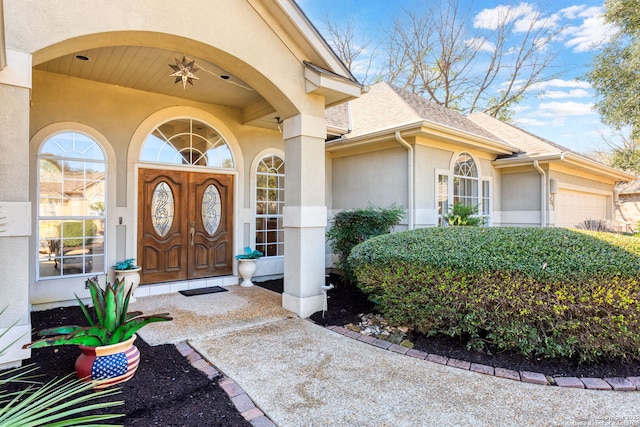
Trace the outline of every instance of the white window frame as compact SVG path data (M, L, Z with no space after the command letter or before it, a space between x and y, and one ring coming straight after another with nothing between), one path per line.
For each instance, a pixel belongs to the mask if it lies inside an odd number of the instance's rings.
M466 151L453 154L451 162L450 169L435 169L434 180L435 208L437 217L436 226L448 226L447 222L444 218L444 214L448 213L448 209L453 203L455 197L454 192L454 176L454 169L459 157L464 154L470 156L474 162L478 177L473 178L477 184L477 195L478 216L482 218L484 226L490 226L492 222L491 214L492 204L493 185L491 177L483 177L480 165L475 156ZM445 202L446 208L446 212L439 212L440 194L440 177L447 177L447 198ZM485 197L484 190L484 185L486 182L488 186L489 194ZM484 206L488 203L488 214L485 214Z
M284 221L283 211L286 191L284 186L284 182L286 170L286 162L282 154L273 152L268 152L261 155L258 160L254 169L254 208L255 230L253 234L254 238L255 249L263 252L264 256L271 258L284 256L285 250L285 243L283 219ZM258 172L258 169L265 159L272 159L276 157L282 160L282 166L283 173L273 173L269 172L264 173ZM267 208L267 213L258 213L258 207L260 202L275 202L278 207L277 213L269 213ZM276 187L258 187L258 176L275 177L277 183ZM258 190L266 190L268 195L269 190L275 190L276 200L258 200ZM269 228L267 222L276 220L276 228ZM276 245L276 249L275 254L269 251L269 247L274 244ZM276 240L269 240L269 234L275 232ZM266 227L257 228L262 219ZM260 242L258 238L260 232L264 238Z
M36 280L52 280L100 275L106 273L107 255L107 209L108 201L107 197L108 175L108 156L104 147L97 137L77 129L64 129L48 135L38 149L36 157L36 195L37 199L36 208L35 232L36 240ZM103 187L103 208L101 212L94 211L96 215L90 215L86 211L84 215L56 215L54 211L51 215L42 214L40 205L41 201L41 177L40 168L41 160L47 160L73 162L96 163L104 164L104 175L102 179ZM102 252L97 257L93 254L68 255L54 252L53 257L54 262L58 265L60 275L40 276L41 251L42 247L41 242L40 225L42 221L58 221L62 224L69 221L83 221L83 247L87 236L84 229L84 221L101 220L103 226L102 245ZM75 139L75 135L80 135L92 141L102 154L102 160L89 159L78 156L68 156L42 155L42 150L49 141L63 134L73 134ZM65 262L72 261L75 265L79 259L82 267L79 272L65 274L64 270ZM82 181L85 184L89 182L85 174ZM87 265L91 265L90 271L86 271ZM94 262L101 258L102 264ZM61 240L65 236L59 236ZM84 202L89 203L90 199Z

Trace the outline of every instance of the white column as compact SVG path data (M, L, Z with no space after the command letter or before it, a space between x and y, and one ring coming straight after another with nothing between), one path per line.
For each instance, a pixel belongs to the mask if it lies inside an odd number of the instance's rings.
M323 297L320 286L324 285L325 267L325 235L327 220L327 210L325 204L325 148L326 126L323 109L318 109L322 111L317 115L301 115L285 120L284 127L286 172L285 177L286 195L284 213L285 241L283 307L303 317L309 316L323 307Z
M7 366L17 366L22 359L30 358L30 350L21 350L21 344L30 341L31 327L29 313L29 286L30 250L29 239L31 232L31 206L29 202L29 131L31 68L31 55L7 50L7 66L0 71L0 128L2 132L0 139L0 215L0 282L0 309L8 308L0 318L0 333L6 332L12 323L17 322L2 339L3 343L9 343L16 339L20 339L0 359L0 368Z

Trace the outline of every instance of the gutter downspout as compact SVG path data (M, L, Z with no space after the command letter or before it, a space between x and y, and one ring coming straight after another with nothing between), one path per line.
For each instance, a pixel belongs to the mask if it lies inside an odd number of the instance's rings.
M547 209L546 184L546 174L544 170L539 166L538 160L534 160L533 165L536 170L540 173L541 177L541 219L540 223L541 227L547 227L546 216Z
M399 131L395 131L395 139L407 149L407 154L408 172L407 176L408 184L408 210L407 215L408 229L412 231L415 227L414 220L414 206L415 192L414 188L415 178L414 167L415 159L413 146L403 139Z
M3 0L0 0L0 71L7 66L7 56L5 40L4 18L3 7Z

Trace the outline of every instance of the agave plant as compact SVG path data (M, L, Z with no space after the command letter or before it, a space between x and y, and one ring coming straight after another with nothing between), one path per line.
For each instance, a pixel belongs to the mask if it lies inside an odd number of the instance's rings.
M99 286L97 277L89 279L87 283L89 288L93 305L93 316L90 312L89 306L85 305L76 294L76 298L90 326L71 325L46 329L38 332L39 336L47 337L24 345L23 348L36 348L60 345L81 345L94 347L114 344L128 340L140 329L150 323L173 320L167 313L144 316L142 312L136 311L128 313L127 311L131 294L131 290L125 293L125 287L124 280L118 280L112 287L107 278L104 290Z

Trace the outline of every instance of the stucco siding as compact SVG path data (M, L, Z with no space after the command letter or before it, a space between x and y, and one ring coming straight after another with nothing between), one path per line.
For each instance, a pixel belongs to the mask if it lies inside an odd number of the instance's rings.
M334 211L353 208L362 208L372 205L382 207L395 203L407 209L407 151L403 148L398 148L333 159L331 168L332 174L332 207Z
M521 173L504 173L501 177L501 210L503 213L503 222L505 212L512 211L540 211L541 202L540 183L540 175L536 172L523 172Z

